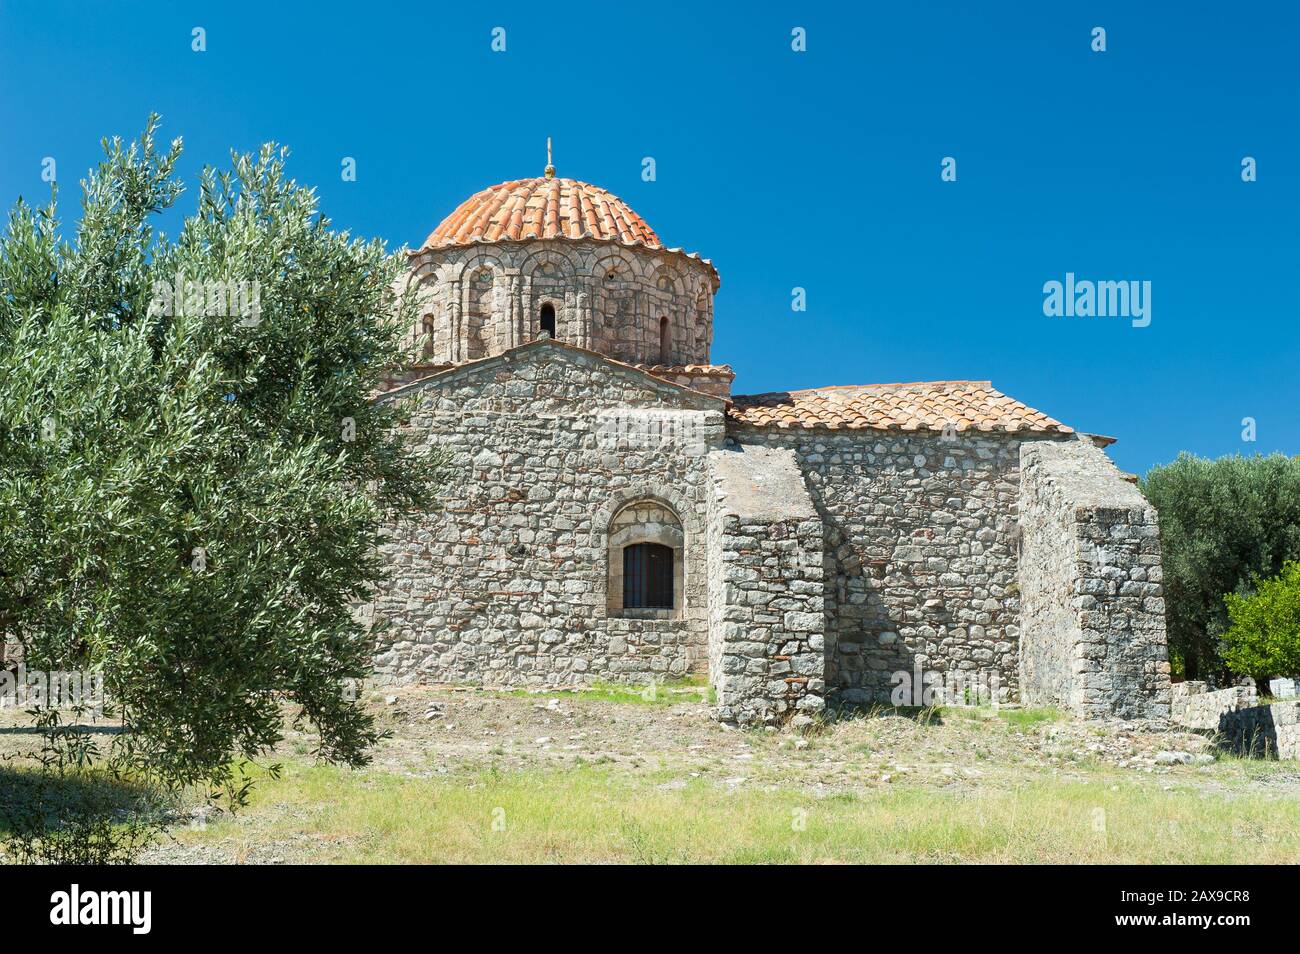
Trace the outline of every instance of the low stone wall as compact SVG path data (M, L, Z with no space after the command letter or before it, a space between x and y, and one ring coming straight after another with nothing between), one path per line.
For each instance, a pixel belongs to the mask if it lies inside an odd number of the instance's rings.
M762 448L710 451L709 465L715 488L709 511L710 679L716 693L717 719L744 724L779 721L798 711L818 711L824 706L825 676L822 528L791 452Z
M1254 686L1239 686L1217 691L1207 691L1206 683L1197 681L1184 681L1171 685L1171 720L1190 729L1219 730L1221 717L1224 713L1256 705L1258 700Z
M1300 699L1259 706L1254 685L1238 686L1208 692L1206 682L1186 681L1172 685L1172 721L1189 729L1216 732L1220 746L1243 755L1271 758L1300 759ZM1275 693L1284 687L1276 684L1291 680L1272 680L1270 690Z
M1100 449L1085 440L1063 442L1030 442L1022 445L1019 511L1022 538L1019 566L1021 643L1021 694L1027 705L1057 705L1085 718L1170 718L1170 687L1157 513Z
M1300 677L1289 677L1287 678L1274 678L1269 681L1269 692L1271 696L1281 699L1287 699L1300 696Z
M1222 744L1237 752L1257 757L1300 759L1300 701L1289 701L1269 705L1235 709L1221 714L1218 727Z

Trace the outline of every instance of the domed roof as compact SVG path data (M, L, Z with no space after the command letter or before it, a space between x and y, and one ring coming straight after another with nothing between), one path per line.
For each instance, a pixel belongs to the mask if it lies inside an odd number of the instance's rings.
M545 176L505 182L480 191L466 200L433 231L423 244L422 249L533 239L589 239L659 250L664 249L662 242L648 224L623 201L604 189L576 180Z

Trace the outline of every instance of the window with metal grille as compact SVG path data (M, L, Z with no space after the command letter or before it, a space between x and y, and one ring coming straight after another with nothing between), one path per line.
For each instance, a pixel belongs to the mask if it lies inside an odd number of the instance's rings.
M673 609L673 549L667 546L651 543L640 543L627 546L623 549L623 608Z

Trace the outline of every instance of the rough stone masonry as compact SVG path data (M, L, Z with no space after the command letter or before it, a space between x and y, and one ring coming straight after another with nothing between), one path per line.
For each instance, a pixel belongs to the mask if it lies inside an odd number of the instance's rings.
M548 174L491 187L465 200L414 253L403 293L419 304L411 366L395 371L383 400L403 402L415 444L452 452L451 478L441 508L389 528L383 550L390 573L363 611L374 624L377 672L388 680L548 687L706 679L720 720L770 723L831 705L888 702L903 673L946 685L961 676L995 688L998 700L1057 705L1085 717L1168 717L1170 700L1156 514L1101 449L1110 439L1085 436L979 381L914 382L732 395L733 370L709 363L718 275L711 262L668 246L621 200L590 184L558 178Z

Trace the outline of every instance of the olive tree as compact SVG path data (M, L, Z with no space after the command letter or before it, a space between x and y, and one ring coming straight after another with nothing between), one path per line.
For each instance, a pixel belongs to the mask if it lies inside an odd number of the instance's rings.
M414 455L397 428L401 407L372 401L388 370L400 362L413 315L395 293L406 256L335 230L319 211L316 194L285 176L285 151L270 144L198 179L195 210L169 239L156 222L186 191L174 172L182 142L159 148L153 116L138 142L105 141L105 158L83 183L80 217L62 237L55 196L42 208L19 201L0 240L0 630L30 669L97 672L124 727L107 756L112 765L171 788L200 784L238 795L238 761L263 756L281 739L285 704L315 731L321 758L360 765L377 733L349 687L368 672L372 640L353 612L383 571L377 548L385 521L433 505L444 458ZM40 712L48 727L58 722L48 706Z
M1174 462L1153 468L1142 481L1142 489L1159 514L1170 652L1188 679L1228 676L1221 652L1221 639L1230 623L1225 593L1252 593L1257 580L1277 575L1286 561L1300 559L1300 458L1281 455L1243 457L1236 455L1210 460L1183 453Z

